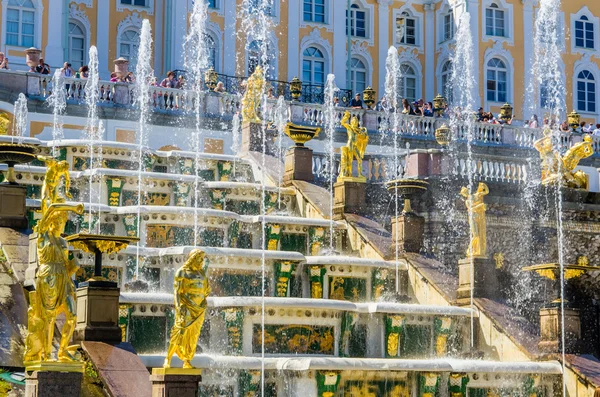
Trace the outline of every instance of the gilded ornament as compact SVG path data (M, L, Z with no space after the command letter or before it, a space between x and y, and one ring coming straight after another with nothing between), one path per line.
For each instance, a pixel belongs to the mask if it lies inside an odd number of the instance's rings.
M8 114L4 113L0 113L0 135L8 135L8 130L11 122L9 117Z
M388 335L387 340L387 352L389 357L397 357L398 355L398 351L400 334L395 332L393 332Z
M69 171L69 164L66 160L58 161L52 157L44 156L37 156L38 160L44 161L47 168L42 187L41 199L41 211L43 212L50 204L55 202L59 196L59 186L61 182L61 178L64 178L64 191L66 198L73 198L69 191L71 182Z
M247 81L246 90L242 100L242 121L249 123L260 123L261 121L259 114L262 98L266 83L264 73L262 68L259 64L255 69L253 73Z
M170 368L172 356L176 353L183 362L183 368L192 368L191 361L195 354L198 341L204 320L207 303L207 298L210 292L205 265L205 252L196 248L190 254L187 260L181 268L176 271L174 284L175 306L175 321L171 331L169 346L163 367Z
M496 268L497 269L502 269L504 266L504 254L500 252L493 254L493 259L495 260Z
M362 175L363 167L363 161L369 138L366 127L359 127L359 119L355 116L351 117L350 112L347 110L341 120L341 125L346 129L348 137L347 144L341 148L341 156L340 173L338 178L338 182L345 180L352 180L362 182L366 182L366 177ZM353 179L353 163L356 159L358 177Z
M488 186L484 183L479 183L478 190L474 193L470 195L468 187L462 187L460 194L465 198L465 202L469 215L469 221L471 241L467 253L467 257L485 257L487 249L486 246L486 206L484 202L484 198L489 192Z

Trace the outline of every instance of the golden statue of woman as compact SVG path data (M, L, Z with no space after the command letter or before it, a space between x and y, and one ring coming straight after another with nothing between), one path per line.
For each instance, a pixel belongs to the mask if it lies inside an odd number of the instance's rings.
M350 112L347 110L341 120L341 125L347 129L348 141L346 145L341 148L341 161L340 172L338 180L342 180L345 178L352 178L353 172L353 162L355 158L357 162L358 180L367 180L362 174L363 164L362 164L369 138L366 127L360 127L358 119L355 115L351 118Z
M38 159L45 162L47 169L42 187L41 200L41 209L43 213L49 205L57 200L59 196L59 187L62 177L64 177L64 190L66 198L72 198L72 197L69 191L71 181L69 171L69 164L66 160L58 161L52 157L42 156L38 156Z
M471 239L467 254L468 257L485 257L487 248L486 245L486 206L484 202L484 196L490 193L488 187L485 183L479 183L477 191L471 195L468 187L462 187L460 194L465 198L465 202L469 215L469 222Z
M204 264L205 253L201 250L195 249L190 254L187 260L181 268L176 271L174 284L175 306L175 321L171 331L169 346L163 367L170 368L172 356L176 353L183 362L183 368L192 368L191 361L195 354L198 341L204 320L207 303L207 298L210 292Z
M261 121L259 117L259 110L266 82L262 66L257 66L252 74L246 82L246 90L242 100L242 120L245 122L260 123Z
M57 355L58 361L74 361L75 357L71 354L70 341L75 328L76 316L76 301L74 285L71 277L77 269L76 263L68 257L68 245L65 239L61 237L65 228L69 210L81 215L84 209L83 204L65 204L61 196L47 207L36 227L38 235L37 246L37 252L39 264L36 277L36 298L31 303L33 311L29 314L29 318L35 318L35 322L30 320L29 329L30 336L33 340L27 347L36 345L35 340L41 341L42 345L41 361L48 361L52 359L52 344L54 336L54 327L57 317L61 314L65 314L65 321L61 333L61 339ZM25 354L25 359L37 356L34 352L28 350ZM44 325L40 326L38 319L42 320Z

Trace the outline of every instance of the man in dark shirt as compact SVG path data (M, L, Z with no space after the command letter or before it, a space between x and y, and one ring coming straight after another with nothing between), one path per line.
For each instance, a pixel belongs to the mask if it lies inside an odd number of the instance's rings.
M46 75L50 74L50 67L48 64L44 63L44 59L42 58L40 58L39 63L35 68L36 72L41 74Z
M350 106L355 109L362 109L363 107L363 103L360 96L360 93L356 93L354 99L352 99Z

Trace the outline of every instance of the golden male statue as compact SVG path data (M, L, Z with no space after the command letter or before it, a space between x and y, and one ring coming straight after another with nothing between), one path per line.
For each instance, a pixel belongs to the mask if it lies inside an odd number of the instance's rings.
M64 177L64 189L66 198L73 198L69 192L71 183L69 171L69 164L66 160L58 161L52 157L42 156L37 156L38 159L46 163L47 169L42 188L42 198L41 203L42 213L49 205L57 200L59 196L59 187L62 177Z
M207 297L210 292L204 264L205 252L195 248L190 254L187 260L181 268L176 271L174 284L175 306L175 321L171 331L169 346L163 367L170 368L172 356L176 353L183 362L183 368L192 368L191 361L195 354L198 341L204 320L207 303Z
M355 158L357 162L358 179L367 179L362 174L363 166L362 164L369 138L366 127L359 127L359 119L355 116L351 117L350 112L347 110L341 120L341 125L347 129L348 141L346 145L341 148L341 159L340 174L338 180L346 178L352 178L353 172L353 162Z
M468 257L485 257L487 249L486 242L486 206L484 202L484 196L489 194L489 187L484 183L479 183L476 193L470 194L468 187L463 187L460 193L465 199L465 203L470 216L469 217L469 223L471 235L471 239L467 254Z
M245 94L242 99L242 120L245 122L260 123L259 112L261 102L266 83L264 73L261 65L257 66L252 74L247 81Z

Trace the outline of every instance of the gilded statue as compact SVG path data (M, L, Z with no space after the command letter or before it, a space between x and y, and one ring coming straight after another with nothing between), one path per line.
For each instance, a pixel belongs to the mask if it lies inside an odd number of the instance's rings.
M176 353L183 362L183 368L192 368L191 361L195 354L198 341L203 324L207 305L207 298L210 292L204 262L205 254L202 250L195 249L190 254L187 260L181 268L176 271L174 284L175 306L175 321L171 330L170 341L163 367L170 368L172 356Z
M489 192L488 186L484 183L479 183L476 193L470 194L469 187L462 187L460 194L465 198L465 202L469 215L469 222L471 239L467 254L468 257L486 257L486 206L484 202L484 198Z
M64 160L58 161L52 157L44 156L38 156L38 159L45 162L47 169L42 187L41 200L41 206L42 212L52 203L58 199L59 195L59 186L62 178L64 177L64 190L66 198L73 198L69 191L71 182L69 171L69 163Z
M341 120L341 125L346 128L348 139L347 144L341 148L341 159L340 174L337 181L352 178L353 172L353 162L356 158L358 170L358 180L362 181L366 181L366 179L362 174L363 166L362 164L369 138L366 127L360 127L358 118L355 116L351 117L350 112L347 110Z
M578 189L588 189L588 182L587 175L582 171L575 171L575 169L582 159L592 156L594 152L592 138L588 135L584 135L583 141L575 144L562 156L555 150L552 140L552 131L549 129L544 129L544 136L535 142L534 146L540 154L542 171L542 184L547 185L554 185L562 182L566 187Z
M38 267L36 277L35 292L30 293L30 305L28 311L28 332L24 362L29 363L38 361L43 362L52 360L52 353L55 323L58 316L64 313L65 321L61 331L61 338L57 354L58 361L65 362L75 361L79 358L76 352L76 346L68 346L75 328L76 316L76 301L74 285L72 279L77 269L76 261L69 259L68 245L63 236L69 212L82 214L84 209L83 204L67 204L64 197L59 194L60 177L65 176L65 194L69 198L68 192L70 181L68 173L68 162L45 158L41 158L49 164L45 177L42 195L41 217L34 230L38 234L37 247Z
M11 121L9 117L6 113L0 113L0 135L7 135L8 131Z
M252 74L246 82L246 90L242 100L242 120L245 122L260 123L261 121L259 117L259 111L266 82L262 66L257 66Z

